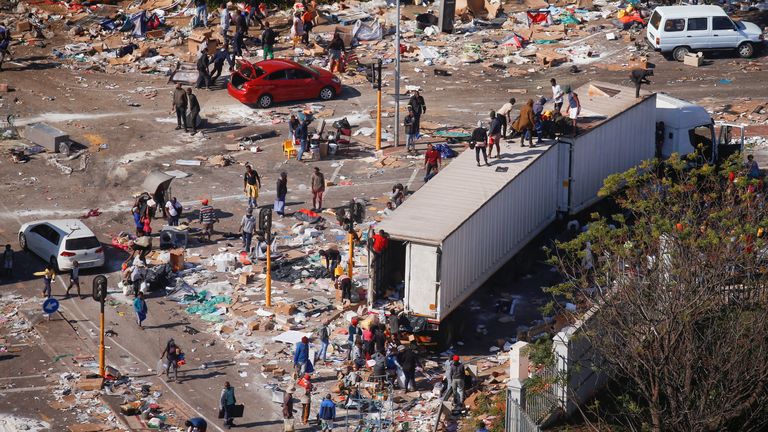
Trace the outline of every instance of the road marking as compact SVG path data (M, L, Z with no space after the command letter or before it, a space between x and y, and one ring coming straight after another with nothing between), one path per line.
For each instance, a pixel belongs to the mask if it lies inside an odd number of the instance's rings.
M339 163L339 164L334 171L330 179L331 183L334 183L339 173L341 168L343 167L343 163Z
M220 432L224 432L224 430L222 429L193 407L162 379L158 378L161 383L193 412L198 416L202 418L211 426ZM132 352L123 346L112 337L106 336L111 342L137 361L142 364L148 369L154 370L155 368L151 366L132 353ZM99 327L89 320L79 307L77 301L72 302L80 315L84 318L86 322L94 328L97 332L100 331ZM58 279L63 287L67 288L62 279ZM62 303L62 308L66 308L66 305Z
M420 169L420 167L416 167L412 173L406 185L406 188L409 189L414 181L416 176Z
M0 390L0 394L11 393L16 393L36 391L45 390L51 389L57 387L52 385L47 386L39 386L27 387L8 389L4 389Z
M24 376L6 377L0 377L0 380L14 380L23 379L40 378L44 378L44 376L42 375L28 375Z

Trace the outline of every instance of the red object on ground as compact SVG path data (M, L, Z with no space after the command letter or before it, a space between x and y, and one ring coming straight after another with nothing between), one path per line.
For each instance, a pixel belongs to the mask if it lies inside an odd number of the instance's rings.
M535 12L527 11L526 13L531 23L539 23L546 22L549 12Z
M275 102L320 98L324 100L329 100L341 93L341 83L339 78L327 70L304 66L288 59L274 59L253 63L243 60L238 61L238 70L232 73L227 88L230 95L246 105L255 104L262 108L266 108Z

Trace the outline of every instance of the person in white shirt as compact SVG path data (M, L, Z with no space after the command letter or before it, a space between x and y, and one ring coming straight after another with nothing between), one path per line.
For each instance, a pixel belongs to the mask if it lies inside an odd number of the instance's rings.
M552 78L550 81L552 88L553 97L554 105L554 112L560 113L563 103L563 92L560 86L557 84L556 79Z
M506 103L496 112L500 117L502 131L501 132L502 137L507 138L507 125L512 121L511 116L512 108L516 101L516 98L512 98Z
M168 220L168 226L178 226L181 212L183 206L177 201L176 197L172 197L165 205L166 213Z
M72 268L70 274L70 281L66 291L66 295L68 298L70 290L73 286L77 286L77 291L78 297L82 297L80 288L79 277L79 263L75 260L72 264Z
M228 31L231 24L231 16L229 12L228 7L231 3L222 3L219 10L220 18L221 33L223 37L224 44L228 44L229 40Z

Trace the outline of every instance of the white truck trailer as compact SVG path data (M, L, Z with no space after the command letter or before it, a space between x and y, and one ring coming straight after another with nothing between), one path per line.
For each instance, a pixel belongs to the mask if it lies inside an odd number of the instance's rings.
M474 151L465 151L418 191L377 227L389 233L391 247L385 259L386 272L404 282L404 307L414 332L434 341L450 342L462 317L450 316L458 306L535 237L560 215L575 214L598 201L597 193L608 175L626 170L653 156L656 151L657 95L645 92L636 100L633 89L594 81L575 90L582 104L578 134L574 137L563 137L534 148L520 147L519 141L502 146L503 157L492 162L490 167L477 167ZM669 130L676 134L681 132L670 122ZM710 128L712 140L715 132Z

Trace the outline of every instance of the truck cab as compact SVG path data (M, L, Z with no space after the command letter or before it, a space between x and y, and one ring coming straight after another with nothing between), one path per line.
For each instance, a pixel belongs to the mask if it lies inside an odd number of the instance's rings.
M714 163L727 158L734 153L742 150L744 141L744 126L720 122L714 122L707 111L702 107L663 93L658 93L656 101L657 151L657 157L665 159L675 153L686 155L699 150L701 154L701 159L698 163Z

